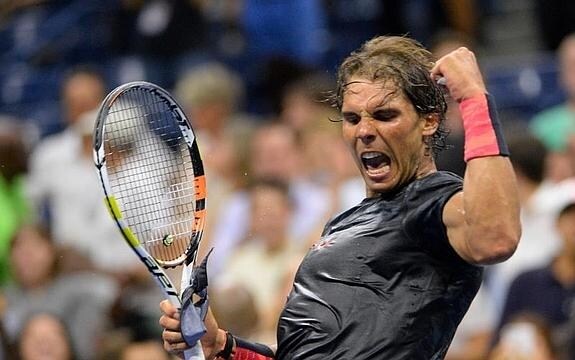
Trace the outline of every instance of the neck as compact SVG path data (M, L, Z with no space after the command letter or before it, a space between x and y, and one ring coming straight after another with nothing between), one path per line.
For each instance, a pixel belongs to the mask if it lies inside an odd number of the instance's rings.
M425 177L428 175L437 171L437 168L434 160L433 159L432 155L424 155L416 172L416 177L414 178L419 179Z

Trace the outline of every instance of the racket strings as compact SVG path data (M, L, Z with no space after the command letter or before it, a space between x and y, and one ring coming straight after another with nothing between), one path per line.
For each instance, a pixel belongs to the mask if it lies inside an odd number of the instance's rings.
M113 103L108 115L105 133L106 157L114 157L114 168L109 171L111 188L122 208L125 220L140 241L151 255L161 262L170 262L184 257L193 235L195 218L194 213L196 198L195 194L193 166L185 143L174 119L169 103L154 93L141 89L132 89L124 94Z

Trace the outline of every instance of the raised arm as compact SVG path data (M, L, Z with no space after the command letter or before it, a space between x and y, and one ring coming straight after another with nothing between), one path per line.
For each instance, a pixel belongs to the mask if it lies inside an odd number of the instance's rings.
M485 265L504 261L514 253L520 237L519 204L514 172L508 157L508 151L504 141L493 100L488 94L474 54L466 48L460 48L439 59L432 70L432 76L437 79L441 78L452 98L458 102L462 117L465 131L465 159L467 166L464 178L463 192L452 197L444 207L443 218L451 245L462 258L471 263Z

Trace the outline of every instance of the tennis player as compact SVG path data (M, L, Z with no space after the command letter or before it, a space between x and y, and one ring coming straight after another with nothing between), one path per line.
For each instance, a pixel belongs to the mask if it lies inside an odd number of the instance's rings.
M218 328L217 321L210 313L205 320L207 331L201 341L207 359L340 359L443 359L458 325L476 294L482 279L482 266L503 261L512 255L520 238L519 209L515 179L492 97L488 94L474 54L466 48L459 48L433 63L432 54L410 38L381 36L370 40L344 60L339 70L335 102L341 111L343 136L366 183L366 198L359 204L329 221L320 240L309 251L296 274L293 287L278 322L277 347L251 343ZM434 155L441 147L445 134L443 127L446 105L443 86L457 102L463 119L467 168L464 179L436 169ZM176 355L187 347L180 332L179 313L167 302L161 302L164 348Z

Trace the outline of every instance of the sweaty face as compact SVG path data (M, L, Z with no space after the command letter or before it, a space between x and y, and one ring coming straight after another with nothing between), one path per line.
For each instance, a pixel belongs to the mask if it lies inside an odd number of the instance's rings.
M390 82L375 82L360 78L352 78L346 88L342 102L343 128L343 136L362 175L366 184L368 197L396 189L417 177L436 170L431 155L426 155L426 147L423 137L432 135L437 128L438 123L436 117L420 116L406 97Z

